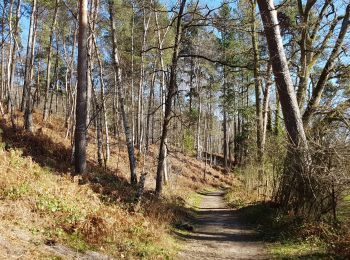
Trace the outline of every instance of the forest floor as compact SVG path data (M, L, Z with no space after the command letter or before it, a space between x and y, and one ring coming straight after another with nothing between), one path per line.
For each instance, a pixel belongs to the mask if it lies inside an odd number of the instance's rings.
M0 259L202 259L267 259L275 257L279 259L344 259L331 257L326 250L329 246L308 238L324 226L307 227L291 216L279 215L277 211L266 203L247 199L244 188L237 172L227 175L220 166L211 167L195 158L180 152L172 151L168 156L169 174L169 182L165 187L161 200L154 195L155 177L157 162L157 147L153 144L148 154L138 155L139 172L143 169L148 173L145 190L140 209L135 212L133 201L136 191L129 183L129 174L127 151L123 139L111 138L111 158L106 168L98 165L96 155L95 132L89 131L88 160L88 173L85 181L72 175L70 138L65 138L66 134L63 120L59 117L52 117L45 124L41 119L41 114L34 114L36 130L33 135L22 130L22 113L16 116L17 130L12 128L7 117L0 119ZM349 249L350 231L341 236L332 236L327 240L332 242L333 251L342 252ZM350 211L350 194L342 205L340 215L345 223ZM294 235L308 233L300 238ZM284 231L295 230L290 235Z
M111 157L106 168L97 164L95 132L89 130L88 161L88 171L84 179L72 176L70 137L65 139L66 133L63 118L52 116L48 122L43 122L39 113L34 114L35 131L33 134L23 131L22 113L17 113L16 118L16 129L13 129L7 116L0 119L0 198L0 259L172 259L180 249L179 242L173 237L172 232L177 223L181 223L188 214L187 200L193 193L206 187L217 189L222 185L232 187L236 181L233 175L224 174L220 167L213 168L198 160L180 152L174 151L168 156L169 174L169 182L164 188L164 192L161 199L154 196L155 176L157 161L157 145L151 145L149 153L141 155L137 152L138 164L138 174L143 170L148 173L144 195L139 209L135 211L134 204L135 188L129 184L129 172L127 152L123 138L117 139L111 137Z
M188 233L178 235L184 239L186 243L185 248L177 255L181 259L252 259L269 259L265 250L265 246L258 233L251 227L243 223L240 214L238 210L229 208L224 200L225 191L219 190L217 191L212 191L200 194L201 200L199 207L194 206L197 213L195 217L195 227L193 231Z
M0 259L62 259L99 260L104 260L113 259L108 256L98 252L89 250L84 252L80 252L77 250L62 244L56 242L52 240L47 240L43 243L41 237L16 226L2 223L0 225Z

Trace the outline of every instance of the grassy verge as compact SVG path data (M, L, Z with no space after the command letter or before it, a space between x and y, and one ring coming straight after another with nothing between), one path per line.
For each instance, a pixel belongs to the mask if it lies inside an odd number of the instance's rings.
M267 248L268 252L272 258L283 259L294 259L298 258L313 259L319 259L324 258L328 259L333 255L327 252L327 243L316 234L315 227L310 223L305 223L301 218L284 214L267 202L243 207L240 209L242 216L244 216L245 221L253 226L255 226L262 236L263 240L267 242Z
M276 259L329 259L333 259L333 256L328 253L327 252L324 244L317 242L305 241L307 242L301 241L295 241L285 241L281 243L276 243L268 245L268 251L271 256Z
M280 259L347 259L349 252L349 237L345 222L339 223L339 227L335 227L331 224L321 221L316 223L307 221L303 218L287 214L282 212L271 203L257 202L252 202L251 198L246 198L237 186L234 190L228 192L225 197L226 200L231 206L239 211L244 221L258 230L267 245L267 250L271 258ZM342 206L343 210L345 213L345 206ZM345 201L350 199L347 196Z
M192 193L191 193L187 201L187 203L188 207L194 211L197 211L199 208L202 201L203 197L200 193L194 192Z

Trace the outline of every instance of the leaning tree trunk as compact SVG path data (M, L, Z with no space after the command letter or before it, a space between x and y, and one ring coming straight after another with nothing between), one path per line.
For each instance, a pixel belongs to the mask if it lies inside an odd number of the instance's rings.
M307 203L307 199L312 198L313 194L310 184L312 180L305 182L304 170L307 171L310 161L307 151L307 141L297 100L294 90L283 45L277 18L277 12L274 6L273 0L257 0L259 7L263 23L272 65L272 67L283 113L285 125L290 143L286 160L285 165L284 173L281 180L280 188L277 195L277 200L281 205L297 211Z
M85 173L86 169L86 150L87 120L87 83L88 61L87 44L88 22L87 0L80 0L79 17L79 26L78 49L78 81L77 90L76 113L75 140L75 150L74 154L75 164L75 174L81 174Z
M186 2L186 0L182 0L179 9L177 20L175 39L174 43L170 76L167 95L165 103L165 110L164 115L162 132L159 151L157 171L156 186L156 192L158 196L161 194L163 185L163 173L164 163L166 152L165 154L166 146L166 141L168 133L168 127L170 122L171 116L172 104L173 98L176 93L176 73L177 69L181 38L182 28L181 23L184 10Z
M272 65L274 75L280 100L286 128L288 133L288 136L293 146L297 147L300 146L305 146L307 143L301 116L289 70L287 59L285 54L277 18L277 13L272 0L258 0L258 3L262 18Z

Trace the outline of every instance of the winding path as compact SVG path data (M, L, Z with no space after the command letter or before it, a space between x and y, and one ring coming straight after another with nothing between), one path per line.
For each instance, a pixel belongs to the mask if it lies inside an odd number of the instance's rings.
M264 245L255 231L242 223L236 210L229 209L223 199L224 192L219 191L200 195L203 196L201 204L198 210L197 224L192 233L184 236L186 243L185 248L178 255L178 259L186 259L197 260L213 259L217 260L224 259L269 259L265 251Z

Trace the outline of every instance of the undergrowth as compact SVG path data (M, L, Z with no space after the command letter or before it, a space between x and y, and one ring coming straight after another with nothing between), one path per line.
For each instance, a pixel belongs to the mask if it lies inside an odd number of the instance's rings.
M54 244L63 243L79 251L91 250L102 247L105 253L117 257L121 254L125 256L160 257L169 257L173 252L164 249L173 247L167 233L167 222L172 220L170 209L159 203L158 208L152 210L159 211L166 215L155 214L151 217L150 209L143 213L132 213L118 204L106 203L95 193L90 189L89 185L78 185L68 177L56 175L48 170L42 168L28 157L23 157L21 152L17 150L6 150L0 149L0 162L2 166L0 183L1 215L2 220L11 223L15 220L17 225L41 237L44 243Z
M127 182L128 174L127 152L121 139L118 145L111 148L112 157L107 168L100 168L96 162L95 145L92 140L88 147L88 172L84 179L72 176L70 141L64 138L65 130L61 119L53 117L45 125L40 121L41 116L34 114L35 124L41 126L34 134L26 133L19 126L15 132L4 119L0 123L0 175L0 225L15 226L27 231L35 238L34 249L41 244L50 245L62 244L78 252L97 251L117 259L126 258L163 259L172 258L178 249L178 242L172 237L171 232L176 223L185 222L189 212L186 208L186 202L194 191L204 186L216 187L222 184L232 185L232 181L215 169L208 169L206 181L201 177L205 164L177 153L171 155L169 162L171 166L172 180L166 187L164 195L161 199L155 197L147 184L139 212L134 212L133 208L134 188ZM154 183L154 175L157 159L155 150L152 146L146 161L145 169L150 173L149 183ZM30 254L47 255L39 251ZM56 257L51 252L49 257ZM90 133L92 138L95 133Z
M225 196L225 199L229 206L236 209L242 217L242 221L256 228L267 243L268 251L272 258L283 259L346 259L350 258L350 229L349 227L350 197L346 196L344 200L338 208L338 221L334 222L332 218L326 216L320 221L312 221L302 216L294 215L293 213L283 211L279 207L263 196L259 196L256 188L247 192L246 187L242 181L241 184L229 189Z

